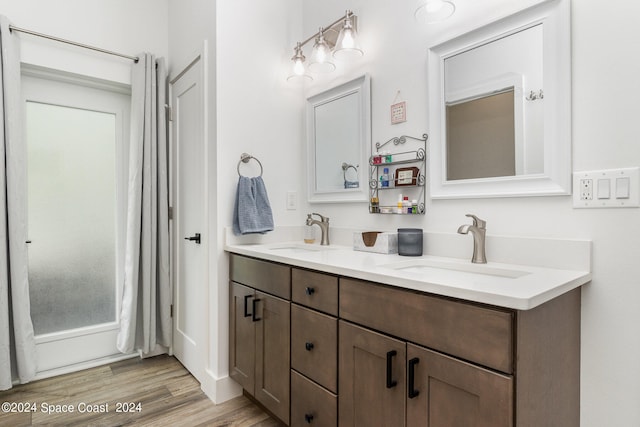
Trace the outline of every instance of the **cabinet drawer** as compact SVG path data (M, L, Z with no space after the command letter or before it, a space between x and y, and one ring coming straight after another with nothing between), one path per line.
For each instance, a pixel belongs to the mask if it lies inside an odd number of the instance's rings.
M337 316L338 312L338 277L316 272L293 268L292 271L292 301L332 315Z
M507 373L513 373L513 314L509 311L503 311L445 299L411 291L379 285L364 281L340 278L340 317L433 349Z
M293 370L291 372L291 414L290 423L291 427L306 426L311 425L319 427L335 427L337 422L337 399L336 395L328 391Z
M259 260L238 255L230 254L230 279L234 281L285 299L290 300L291 288L290 267L266 261Z
M292 304L291 311L291 367L315 381L333 392L337 392L337 319L321 313L317 312Z

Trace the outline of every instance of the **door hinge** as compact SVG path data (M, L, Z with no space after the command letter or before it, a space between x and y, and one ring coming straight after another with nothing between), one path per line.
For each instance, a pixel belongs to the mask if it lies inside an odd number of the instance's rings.
M168 209L168 218L169 220L173 220L173 207L170 206Z
M166 117L167 121L172 122L173 120L173 110L170 105L166 104L165 103Z
M170 317L173 318L173 304L171 304L170 307Z

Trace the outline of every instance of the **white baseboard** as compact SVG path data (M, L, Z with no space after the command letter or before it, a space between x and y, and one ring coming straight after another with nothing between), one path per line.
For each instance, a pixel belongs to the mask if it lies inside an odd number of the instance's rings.
M205 372L205 376L204 380L201 384L201 388L210 400L217 404L222 403L233 398L242 395L242 387L228 376L217 378L214 376L212 372L207 369Z

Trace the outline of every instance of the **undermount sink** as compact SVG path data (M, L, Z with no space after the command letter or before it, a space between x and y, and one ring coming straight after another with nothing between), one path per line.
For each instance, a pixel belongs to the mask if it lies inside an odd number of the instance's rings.
M282 250L286 250L306 252L316 252L335 249L335 248L329 246L325 246L310 244L300 244L293 243L289 244L285 244L273 246L268 249L272 251Z
M476 264L469 262L459 262L440 260L420 259L406 261L391 264L381 265L381 267L408 272L421 273L427 273L431 270L435 269L477 274L507 278L518 278L532 273L529 271L509 268L497 267L485 264Z

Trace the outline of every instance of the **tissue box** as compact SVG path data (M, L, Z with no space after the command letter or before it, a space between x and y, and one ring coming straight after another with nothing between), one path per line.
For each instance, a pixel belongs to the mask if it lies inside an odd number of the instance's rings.
M394 254L398 252L398 241L396 233L382 232L354 232L353 237L353 249L360 251L388 254ZM368 243L371 246L367 246Z

